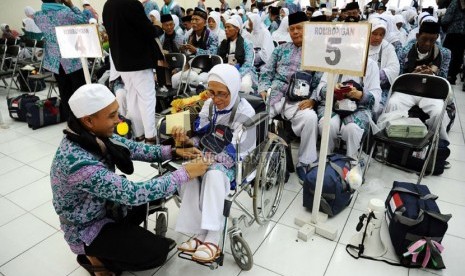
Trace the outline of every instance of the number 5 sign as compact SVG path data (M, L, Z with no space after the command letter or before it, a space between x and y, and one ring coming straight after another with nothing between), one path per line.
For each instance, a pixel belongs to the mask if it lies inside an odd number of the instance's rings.
M369 45L369 39L371 31L371 24L367 23L327 23L313 22L305 24L302 54L302 69L325 72L338 73L356 76L364 76L366 68L367 56Z

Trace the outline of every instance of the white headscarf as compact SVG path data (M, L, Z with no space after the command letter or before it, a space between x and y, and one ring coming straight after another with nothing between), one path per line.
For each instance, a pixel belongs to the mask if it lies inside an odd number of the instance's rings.
M6 27L9 25L5 23L1 23L3 24L0 24L0 28L2 32L5 32L6 31Z
M161 21L161 17L159 11L155 10L153 10L148 14L154 16L159 23Z
M280 10L283 10L285 14L285 16L283 18L289 15L289 9L287 8L283 8Z
M273 40L270 33L266 27L261 20L260 16L257 14L249 14L249 24L252 23L253 27L252 34L247 31L243 33L244 38L246 38L253 43L254 48L261 48L259 54L262 61L266 62L270 58L275 47L274 48Z
M387 22L387 27L385 39L386 40L390 43L393 43L401 40L401 35L399 31L396 26L394 16L391 14L387 14L383 13L383 14L379 16Z
M32 7L28 6L27 5L24 9L25 15L29 17L32 17L34 15L35 11Z
M235 145L237 136L242 130L242 125L245 120L254 116L255 115L255 111L249 103L244 99L240 99L239 94L241 83L241 78L239 72L234 66L227 64L220 64L213 67L209 72L208 81L217 81L227 86L230 94L230 102L227 107L221 111L233 110L232 109L239 98L239 103L233 123L229 126L233 131L233 137L232 141ZM242 136L240 157L245 157L249 152L255 148L256 135L254 130L252 129ZM212 100L208 99L204 104L200 113L199 114L199 120L200 118L198 129L205 127L209 122L208 117L210 104ZM228 125L231 112L225 113L218 113L216 117L216 124Z
M178 16L174 14L171 14L171 15L173 19L173 21L175 25L175 30L176 34L182 37L184 37L184 30L181 30L183 29L179 27L179 21L180 23Z
M277 30L274 33L273 31L272 37L274 41L279 42L283 41L287 42L291 42L292 41L288 30L289 25L288 22L288 16L285 16L281 21L281 23Z
M212 11L214 12L211 12L208 18L210 18L211 18L215 21L216 25L215 29L211 30L210 28L210 32L211 31L217 35L218 39L218 45L220 45L223 40L226 39L226 35L224 30L220 28L221 20L221 16L218 12ZM207 18L207 23L208 21L208 19ZM227 20L229 19L224 19ZM225 16L224 14L223 16Z

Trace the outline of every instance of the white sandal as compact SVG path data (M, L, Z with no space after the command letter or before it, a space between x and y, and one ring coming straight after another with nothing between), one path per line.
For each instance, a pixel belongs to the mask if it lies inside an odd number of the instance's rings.
M195 238L191 239L190 239L187 241L182 243L177 249L182 252L189 252L191 253L196 251L198 247L202 245L203 244L199 239Z
M211 262L218 258L220 255L220 248L216 245L212 243L208 242L205 242L200 245L192 256L192 260L199 262ZM209 257L205 257L206 254Z

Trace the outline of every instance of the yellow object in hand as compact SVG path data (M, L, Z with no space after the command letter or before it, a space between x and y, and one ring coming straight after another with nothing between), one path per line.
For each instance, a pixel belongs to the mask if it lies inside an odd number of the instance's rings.
M117 133L121 136L125 136L129 131L129 127L127 123L125 122L120 122L116 127Z

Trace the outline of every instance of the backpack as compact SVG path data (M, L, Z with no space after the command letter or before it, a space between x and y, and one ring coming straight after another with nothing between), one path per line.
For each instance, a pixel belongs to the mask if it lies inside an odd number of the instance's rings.
M350 171L351 167L350 161L354 161L352 158L338 154L332 154L327 156L327 160L320 204L320 211L330 216L334 216L340 212L350 204L354 191L346 181L346 174ZM305 177L303 187L303 206L311 209L313 205L314 194L316 183L318 167L317 164L312 166Z
M390 237L396 253L400 258L401 264L408 267L419 266L437 269L445 268L441 255L443 248L441 242L448 228L448 222L452 215L441 214L436 202L437 196L430 193L429 188L425 185L395 181L385 203L387 210L388 226Z

